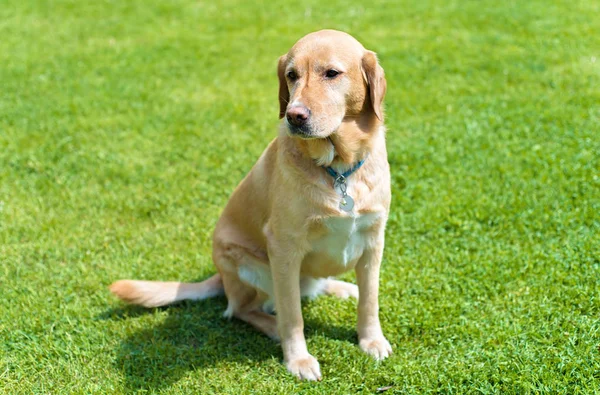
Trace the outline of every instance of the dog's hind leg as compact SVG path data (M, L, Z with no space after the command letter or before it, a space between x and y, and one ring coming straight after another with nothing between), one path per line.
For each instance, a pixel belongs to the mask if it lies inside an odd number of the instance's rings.
M224 315L230 317L232 316L248 323L274 340L279 340L277 329L277 324L275 316L261 311L262 307L267 300L269 296L241 281L237 278L232 281L227 281L232 279L228 278L224 282L228 298L228 307ZM235 289L231 290L233 283L235 283ZM227 292L228 287L231 292Z
M274 340L280 340L278 335L276 317L270 314L261 311L255 310L244 312L234 312L235 317L248 323L268 336Z
M276 317L260 310L270 297L261 290L241 280L238 273L221 271L226 295L228 299L228 306L224 314L225 317L234 317L248 323L274 340L279 340L277 329Z

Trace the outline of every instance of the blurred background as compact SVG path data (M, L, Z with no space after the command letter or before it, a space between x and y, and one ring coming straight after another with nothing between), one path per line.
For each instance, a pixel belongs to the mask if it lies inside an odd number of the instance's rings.
M593 0L557 1L299 1L25 1L5 0L0 8L0 334L0 389L6 393L241 392L371 393L387 385L393 393L539 393L589 393L596 390L600 375L599 344L600 214L600 2ZM226 301L218 299L148 311L124 306L109 296L106 286L118 278L197 280L212 274L210 233L229 195L276 134L278 115L276 61L301 36L324 27L347 31L378 55L387 75L386 125L394 194L381 282L383 327L395 349L393 358L377 366L355 347L355 303L324 298L306 303L304 311L309 348L321 362L325 381L316 385L295 382L284 371L278 346L240 322L220 319Z

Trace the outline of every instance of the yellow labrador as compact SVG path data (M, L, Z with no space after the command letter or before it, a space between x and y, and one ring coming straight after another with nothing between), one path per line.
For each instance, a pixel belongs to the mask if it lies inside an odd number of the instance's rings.
M219 273L200 283L161 282L121 280L111 285L111 291L125 301L149 307L164 305L186 299L202 299L225 293L229 304L224 314L247 322L274 339L280 338L287 370L302 379L321 380L319 362L308 352L303 331L300 297L324 294L358 298L358 335L360 348L378 360L388 357L393 350L381 331L378 313L378 281L384 243L384 231L391 199L389 166L387 160L382 104L386 89L385 75L374 54L345 32L324 30L309 34L298 41L278 62L280 118L284 118L277 137L269 145L253 168L235 190L217 223L213 238L213 260ZM351 269L355 269L358 286L331 278ZM278 315L271 314L274 307Z

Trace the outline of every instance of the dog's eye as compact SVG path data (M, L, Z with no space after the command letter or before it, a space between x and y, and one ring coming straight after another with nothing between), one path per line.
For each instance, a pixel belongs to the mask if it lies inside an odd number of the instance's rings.
M298 77L295 71L292 70L287 73L287 77L292 81L296 80Z
M336 70L333 69L327 70L326 75L327 78L334 78L340 74L341 73Z

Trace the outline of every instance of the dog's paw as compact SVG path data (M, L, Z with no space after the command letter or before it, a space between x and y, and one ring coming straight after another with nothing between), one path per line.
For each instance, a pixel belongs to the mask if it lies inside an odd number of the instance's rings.
M321 381L321 376L319 364L317 360L313 356L309 354L307 356L291 360L286 363L286 367L290 373L302 380L317 381Z
M347 299L347 298L351 297L358 300L359 296L359 292L358 288L359 287L354 284L346 283L346 286L342 288L338 291L337 296L343 299Z
M362 351L371 356L375 359L379 361L385 359L392 354L392 348L390 344L385 337L382 336L377 338L370 338L360 339L359 346Z
M325 284L325 288L324 290L326 294L338 297L342 299L346 299L350 297L357 299L359 298L359 290L357 285L350 283L342 281L331 279L327 279Z

